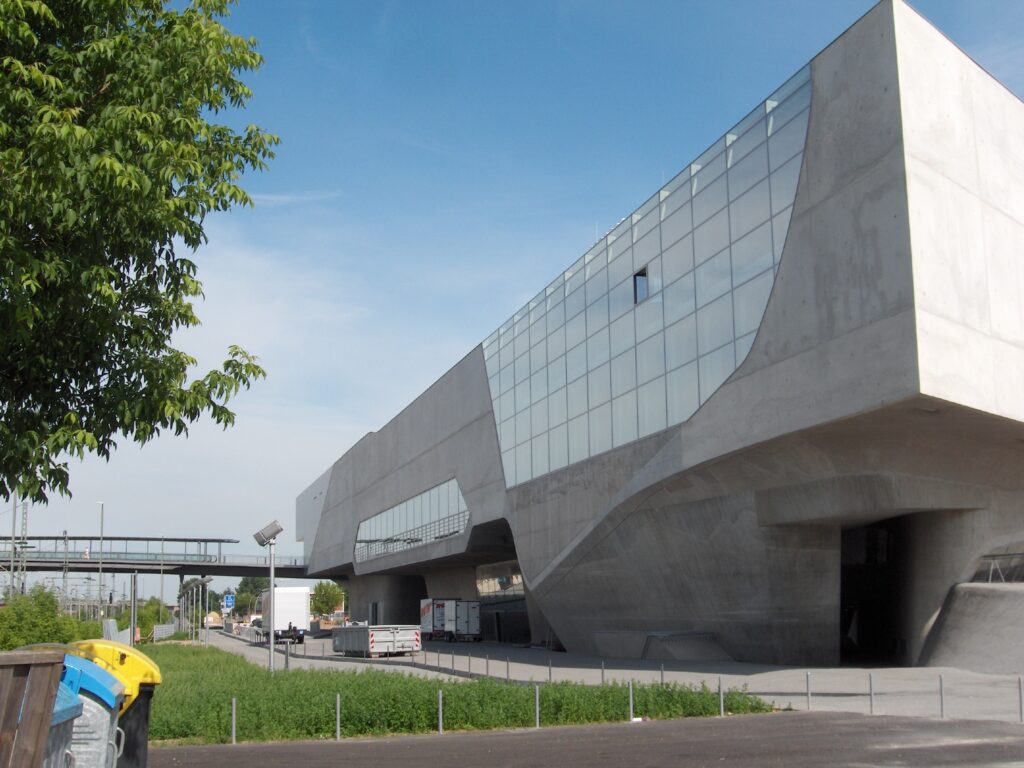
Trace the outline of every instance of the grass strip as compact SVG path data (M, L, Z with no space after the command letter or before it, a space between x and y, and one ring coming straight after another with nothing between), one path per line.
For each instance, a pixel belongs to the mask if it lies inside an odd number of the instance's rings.
M443 688L445 730L460 730L530 727L534 726L534 687L483 678L452 683L422 678L400 672L321 670L297 670L270 672L223 650L179 645L153 645L145 650L161 668L164 683L156 690L151 714L150 739L191 743L225 743L230 741L230 701L236 697L238 741L272 741L334 738L335 728L335 695L341 694L341 724L344 737L436 731L437 724L437 690ZM596 686L565 682L541 685L541 725L569 725L626 720L628 713L628 685L621 683ZM673 684L634 684L634 715L658 719L718 715L718 693L706 687ZM725 697L726 710L734 714L772 711L766 702L741 690L729 690Z

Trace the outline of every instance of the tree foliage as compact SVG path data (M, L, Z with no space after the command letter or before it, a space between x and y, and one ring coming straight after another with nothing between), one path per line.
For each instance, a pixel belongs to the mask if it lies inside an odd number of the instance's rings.
M317 583L314 587L311 598L311 609L314 614L322 615L328 615L334 612L335 608L341 603L344 596L344 592L340 586L332 581L322 581Z
M252 356L234 345L221 368L190 378L195 359L171 345L174 332L199 324L191 302L203 294L192 253L204 243L207 214L252 202L238 182L244 170L263 168L278 140L254 125L238 130L215 120L224 110L243 107L252 93L239 77L262 64L254 41L230 34L222 24L230 0L194 0L181 10L164 7L164 0L0 0L0 497L15 491L40 503L52 492L69 494L67 459L93 453L108 459L119 436L144 444L165 430L180 435L205 414L226 428L235 421L228 400L264 373Z
M57 597L38 585L27 594L14 596L0 611L0 650L9 650L28 644L45 642L66 643L79 638L78 624L73 618L59 614Z

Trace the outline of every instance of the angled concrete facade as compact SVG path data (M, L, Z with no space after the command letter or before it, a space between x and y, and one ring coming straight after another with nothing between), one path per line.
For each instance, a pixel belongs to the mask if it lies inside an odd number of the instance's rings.
M1024 548L1024 187L1024 105L902 1L882 1L383 428L364 437L297 498L296 518L312 574L349 579L354 617L415 622L420 597L484 598L495 605L494 633L505 638L516 610L535 641L556 640L572 650L609 656L797 663L970 661L951 651L971 643L942 643L944 605L955 586L971 580L983 559Z

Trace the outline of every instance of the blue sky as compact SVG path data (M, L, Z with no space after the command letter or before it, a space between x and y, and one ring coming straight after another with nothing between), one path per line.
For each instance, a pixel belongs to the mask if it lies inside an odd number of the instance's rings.
M106 502L107 533L162 536L205 535L244 539L239 551L255 551L248 534L276 516L286 528L280 552L299 555L302 546L294 542L294 498L364 433L379 428L614 225L872 6L871 0L611 2L336 2L243 0L226 23L233 31L258 38L267 64L248 80L255 94L246 112L220 116L231 124L257 123L283 140L269 171L246 178L256 208L218 215L208 222L209 244L196 255L207 298L199 310L204 326L181 337L180 343L208 368L220 362L229 343L239 343L262 358L270 377L237 399L238 426L227 432L198 424L188 440L163 438L141 450L126 444L108 464L90 460L72 467L73 496L30 511L30 534L93 533L98 529L97 500ZM1024 4L1016 0L921 0L914 7L1017 94L1024 94ZM0 532L10 523L7 509L0 516Z

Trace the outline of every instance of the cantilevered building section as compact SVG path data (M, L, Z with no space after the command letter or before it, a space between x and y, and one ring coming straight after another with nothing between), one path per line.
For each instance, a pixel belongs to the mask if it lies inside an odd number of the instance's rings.
M828 664L840 662L939 663L986 669L1022 669L1024 657L1009 616L1020 616L1024 598L1015 585L967 584L979 573L1009 574L1024 548L1024 149L1024 105L900 0L884 0L639 207L512 316L380 431L363 437L297 500L297 526L313 575L348 577L355 619L416 622L420 597L481 599L484 634L497 640L557 640L571 650L608 656Z

